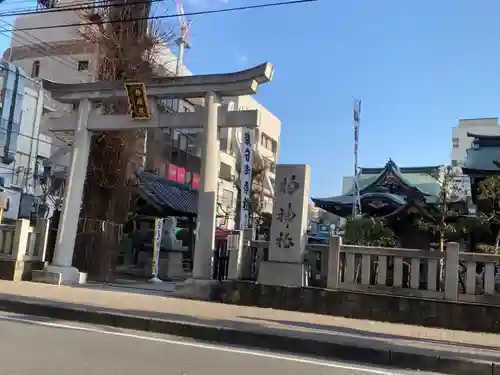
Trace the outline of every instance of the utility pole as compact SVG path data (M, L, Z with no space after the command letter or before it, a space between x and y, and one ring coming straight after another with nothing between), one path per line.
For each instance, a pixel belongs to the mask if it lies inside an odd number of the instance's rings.
M361 104L361 100L354 99L353 112L354 134L354 184L353 182L354 189L354 193L352 211L352 217L355 218L361 216L362 212L358 175L358 152L359 134L360 122Z

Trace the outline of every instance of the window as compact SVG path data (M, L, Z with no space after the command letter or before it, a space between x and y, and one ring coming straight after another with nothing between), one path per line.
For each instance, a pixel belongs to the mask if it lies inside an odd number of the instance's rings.
M220 138L220 151L227 153L228 151L228 139L226 138Z
M78 71L88 71L89 67L89 61L85 60L81 60L79 61L78 62Z
M228 209L232 208L233 204L234 195L233 191L227 189L223 189L222 192L220 199L220 202L222 206L224 209Z
M276 154L277 148L277 142L266 134L262 132L261 137L261 145L269 150L270 150L275 154Z
M452 138L453 149L454 148L459 148L459 138Z
M191 155L196 155L198 151L197 137L197 133L193 133L195 134L190 134L187 136L188 140L188 153L193 154Z
M188 146L188 137L184 134L180 133L182 134L179 134L179 148L182 152L183 151L187 152Z
M29 155L17 152L15 158L15 162L13 170L12 175L11 183L19 187L24 187L26 179L28 175L29 161L30 158Z
M451 163L452 167L457 167L458 165L458 161L456 160L452 160Z
M220 164L219 177L224 180L227 181L232 181L233 177L232 170L231 166L228 165L222 162Z
M269 171L270 172L275 174L276 172L276 168L275 163L271 160L267 158L264 158L264 164L265 166Z
M40 62L41 61L37 60L33 62L31 76L32 78L36 78L39 77L40 71Z

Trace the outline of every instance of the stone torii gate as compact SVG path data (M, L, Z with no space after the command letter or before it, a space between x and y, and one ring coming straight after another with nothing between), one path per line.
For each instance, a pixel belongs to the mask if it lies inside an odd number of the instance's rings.
M216 221L217 180L219 156L217 127L258 127L259 116L257 110L238 111L228 111L227 107L221 107L221 98L255 94L260 84L269 82L272 78L274 70L272 64L266 63L250 69L234 73L160 78L145 82L151 116L150 120L133 120L129 115L103 115L97 106L107 100L127 97L124 82L97 82L77 84L62 84L43 80L43 87L50 93L52 98L58 102L77 105L79 109L66 116L48 119L49 129L55 132L73 132L73 147L67 185L64 198L64 202L53 261L36 277L41 281L69 284L83 282L81 274L72 264L76 235L90 148L92 131L103 131L148 128L203 128L202 159L198 206L198 215L199 227L194 256L193 278L207 280L211 278L211 260L213 252ZM158 100L168 97L181 99L198 98L205 98L205 107L194 112L172 113L163 113L158 110Z

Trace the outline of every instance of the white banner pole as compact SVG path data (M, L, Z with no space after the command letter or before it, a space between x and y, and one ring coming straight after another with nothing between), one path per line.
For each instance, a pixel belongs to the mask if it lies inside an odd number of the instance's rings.
M250 200L252 184L253 155L254 151L253 145L254 141L254 129L248 128L242 128L241 147L241 160L240 183L240 230L248 229L248 225L250 210Z
M153 245L152 268L152 277L149 281L153 283L160 283L163 281L158 277L159 269L159 265L161 244L163 227L163 218L155 218L153 240Z

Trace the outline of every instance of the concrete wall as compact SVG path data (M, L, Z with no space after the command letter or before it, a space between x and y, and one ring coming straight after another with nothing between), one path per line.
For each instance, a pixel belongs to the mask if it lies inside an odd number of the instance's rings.
M28 44L39 43L41 39L45 43L51 43L70 40L83 39L78 31L78 27L67 27L65 28L56 28L42 29L24 32L22 31L14 31L12 44L14 47ZM81 18L76 11L59 11L57 12L51 12L18 16L14 22L15 29L20 29L38 27L44 27L54 25L71 24L81 22Z
M500 311L500 306L450 302L399 296L336 290L328 290L317 288L298 288L278 286L272 286L256 283L237 281L233 281L212 286L211 300L215 302L257 307L345 317L355 319L363 319L394 323L399 323L458 330L493 333L500 333L500 322L498 318Z
M33 69L33 63L38 60L40 64L40 72L39 77L57 82L68 83L74 83L91 82L93 79L93 72L96 68L93 54L87 53L89 54L78 54L70 56L66 55L54 57L40 57L28 58L20 60L13 60L14 63L19 66L29 74L31 74ZM89 61L89 67L88 71L78 71L78 61Z

